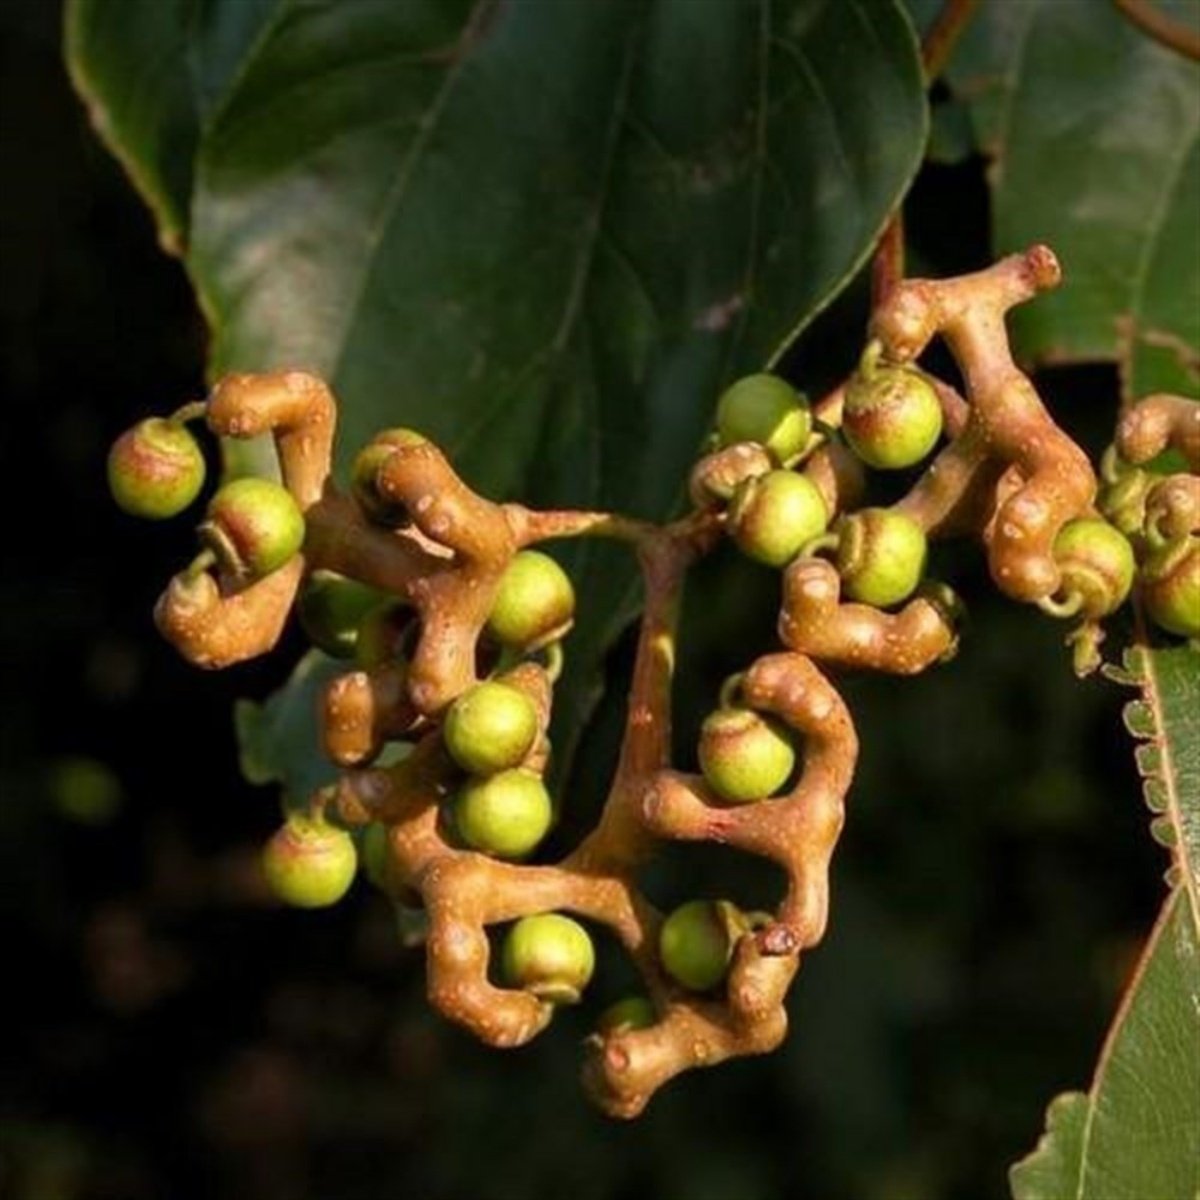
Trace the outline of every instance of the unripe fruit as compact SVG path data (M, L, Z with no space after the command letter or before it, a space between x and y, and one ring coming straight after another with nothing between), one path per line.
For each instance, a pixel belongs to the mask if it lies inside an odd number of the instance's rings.
M1181 473L1156 481L1147 494L1145 506L1145 531L1152 545L1158 545L1200 531L1200 476Z
M597 1030L603 1034L616 1034L651 1027L657 1022L657 1015L653 1004L648 997L641 995L631 995L615 1002L600 1015L597 1022Z
M668 916L660 929L659 944L660 960L665 971L684 987L694 991L707 991L721 982L726 975L736 941L747 926L735 907L727 901L694 900L684 903Z
M455 825L462 839L475 849L504 858L520 858L530 853L548 832L552 819L551 799L540 776L517 767L483 779L474 779L465 784L456 797L454 812Z
M294 815L267 841L261 860L264 876L275 895L287 904L303 908L321 908L334 904L348 891L356 872L357 857L353 841L349 834L322 821Z
M363 874L372 885L383 891L388 891L388 862L389 858L388 837L388 826L378 820L368 824L362 834L359 847L360 866Z
M522 918L509 929L502 946L502 973L507 982L553 1004L575 1004L594 973L595 959L593 944L586 930L576 921L557 913L543 913Z
M355 639L354 656L357 665L364 670L370 670L381 665L395 662L403 657L404 644L416 618L414 610L399 602L386 600L369 610L360 622Z
M409 515L404 505L387 500L378 492L377 479L379 469L397 446L422 444L429 440L411 429L397 428L381 432L357 455L351 469L351 491L364 514L372 522L389 527L397 527L408 523Z
M522 550L513 557L501 578L488 620L487 627L492 636L504 645L523 651L535 650L562 637L571 626L575 605L574 589L568 576L554 559L538 551Z
M769 566L781 568L797 555L804 544L825 530L828 520L828 513L820 491L807 477L788 470L775 470L745 481L735 491L728 513L730 533L738 547L750 557Z
M538 732L538 713L532 701L524 692L503 683L490 681L475 685L461 694L448 710L443 726L443 739L452 757L466 771L480 775L491 775L514 767L523 761L532 748Z
M199 528L201 539L217 553L223 567L242 579L256 579L267 575L282 566L300 550L305 536L304 518L291 494L282 486L266 479L246 476L223 486L210 501L205 522Z
M1136 566L1132 548L1127 538L1103 519L1081 518L1066 523L1055 539L1053 553L1061 572L1061 580L1058 595L1068 601L1077 594L1081 602L1078 612L1088 618L1099 618L1112 612L1124 602L1132 586Z
M723 799L736 803L752 802L771 796L783 786L795 766L795 751L785 728L777 721L747 708L724 707L712 712L702 724L699 743L699 761L706 781Z
M851 599L882 609L901 602L912 594L921 580L927 556L927 539L921 526L904 514L890 509L869 508L844 518L835 526L838 537L836 565L843 582L844 591Z
M1104 484L1097 497L1097 506L1105 518L1128 538L1141 533L1146 518L1146 499L1153 480L1147 472L1131 467L1112 481Z
M1142 566L1140 590L1147 613L1156 624L1168 632L1187 638L1200 638L1200 537L1193 535L1170 543L1153 553Z
M925 458L936 444L943 428L943 413L936 390L920 372L910 367L881 367L868 362L864 355L864 368L852 378L846 389L843 409L842 430L849 444L865 463L879 469L899 469L911 466Z
M722 447L741 442L753 442L764 446L778 463L784 462L799 454L810 439L812 428L811 416L805 399L783 379L769 374L754 374L738 380L723 393L718 402L717 413L718 442Z
M163 418L150 418L140 422L120 436L110 450L107 465L108 484L113 498L122 510L134 516L150 519L167 519L180 513L194 501L204 483L206 466L199 444L183 423Z
M297 611L301 624L312 643L331 656L344 659L354 657L360 627L367 614L384 602L384 595L372 587L329 570L321 569L315 571L307 578L298 598Z

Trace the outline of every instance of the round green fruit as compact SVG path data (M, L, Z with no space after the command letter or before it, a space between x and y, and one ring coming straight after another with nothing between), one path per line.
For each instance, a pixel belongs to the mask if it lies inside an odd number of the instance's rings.
M355 640L354 657L356 664L365 671L382 665L396 662L404 657L405 644L416 618L414 610L397 601L385 600L369 610L359 624Z
M737 381L720 396L717 408L717 432L720 447L747 441L761 444L779 464L798 455L808 443L812 430L811 416L805 399L783 379L769 374L753 374Z
M518 768L504 771L486 778L469 780L457 795L454 808L455 825L462 839L472 848L503 858L522 858L534 850L549 830L553 816L551 800L540 776L530 771Z
M262 869L267 882L274 894L286 904L303 908L318 908L330 906L342 898L352 883L357 867L357 855L351 835L322 821L293 816L268 840L262 855Z
M304 518L291 494L279 484L258 477L244 477L226 484L215 494L209 504L205 521L200 527L200 538L216 552L223 566L238 577L249 579L262 578L287 563L302 547L305 534Z
M1066 523L1056 537L1052 551L1062 574L1058 593L1065 601L1076 595L1082 600L1078 611L1084 616L1093 619L1108 615L1122 604L1130 592L1136 569L1134 553L1128 538L1108 522L1094 518L1080 518Z
M351 469L351 492L366 517L374 523L393 528L408 524L409 515L404 505L385 499L378 490L377 481L379 469L398 446L425 444L429 440L415 431L403 427L382 431L357 455Z
M343 659L354 657L361 624L370 612L384 602L384 595L372 587L329 570L321 569L310 573L300 592L297 609L301 624L312 643L329 655Z
M1172 541L1153 553L1143 565L1140 581L1140 590L1147 613L1159 627L1172 634L1192 639L1200 638L1200 537L1193 535Z
M853 600L879 608L886 608L906 600L915 590L923 575L927 553L927 541L922 527L905 515L890 509L872 508L862 510L839 521L835 531L838 537L836 564L846 594Z
M515 923L506 934L502 949L502 970L505 981L553 1004L575 1004L594 973L595 957L592 941L585 929L576 921L557 913L545 913L525 917Z
M388 890L389 853L388 841L389 839L388 826L379 820L368 824L362 832L359 847L360 866L363 874L372 885L385 892Z
M657 1021L657 1015L653 1003L648 997L641 995L633 995L620 999L603 1011L597 1022L598 1031L606 1035L617 1034L652 1027Z
M199 444L183 423L163 418L150 418L140 422L120 436L111 448L107 463L107 474L110 491L118 507L131 515L148 519L167 519L180 513L194 501L203 485L206 472L205 462Z
M501 644L522 651L537 649L563 636L572 624L575 606L574 590L570 580L559 564L546 554L532 550L523 550L516 553L502 575L487 623L488 632Z
M525 759L538 735L538 715L532 700L524 693L504 683L489 681L470 687L456 699L446 714L443 726L443 738L452 757L466 771L479 775L491 775L515 767Z
M910 367L876 367L855 375L846 389L843 411L842 430L852 449L867 465L880 469L900 469L914 465L926 457L937 443L943 429L943 412L936 390L920 372Z
M728 511L729 529L736 544L748 556L771 567L781 568L793 559L805 544L824 531L829 519L824 500L818 488L805 476L789 470L779 469L744 481L735 492Z
M673 911L665 920L660 930L659 947L660 960L665 971L682 986L693 991L707 991L715 987L725 978L737 938L743 930L736 908L726 901L693 900L685 903Z
M754 802L773 795L785 784L795 765L795 752L786 728L779 722L747 708L725 707L712 712L702 724L699 742L699 759L702 771L709 786L725 800L736 803Z

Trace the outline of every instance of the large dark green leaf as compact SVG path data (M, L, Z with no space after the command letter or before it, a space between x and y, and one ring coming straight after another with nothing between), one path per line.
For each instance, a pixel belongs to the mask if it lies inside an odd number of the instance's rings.
M1200 385L1200 67L1153 41L1119 13L1115 5L1087 0L984 0L952 58L947 77L956 94L969 105L978 146L993 159L994 229L997 253L1016 251L1037 240L1052 244L1063 261L1067 279L1061 290L1013 313L1021 351L1041 360L1119 359L1132 395L1162 388L1197 394ZM1200 27L1200 6L1193 1L1155 2L1176 19ZM924 24L938 5L918 0L913 13Z
M1067 1093L1057 1098L1047 1112L1047 1131L1034 1152L1011 1170L1014 1200L1195 1200L1200 1184L1200 1151L1197 1147L1200 1110L1200 945L1184 892L1178 888L1167 901L1107 1043L1090 1093Z
M169 18L157 0L72 0L70 54L97 121L124 158L154 180L175 229L188 223L187 265L213 329L213 372L301 365L329 377L343 402L341 463L378 427L403 423L421 427L447 448L467 479L489 495L663 516L672 510L724 379L770 360L858 267L918 165L927 122L914 36L894 0L611 0L607 3L332 0L262 4L217 0L191 6L188 32L150 33ZM629 611L631 570L581 547L571 563L586 604L569 651L580 673L559 701L574 728L586 710L596 665ZM146 18L147 34L124 44L112 26L118 9L128 28ZM190 110L181 94L185 73L193 90Z
M68 5L65 31L67 60L76 89L88 100L91 120L128 172L154 214L164 248L182 254L187 238L200 127L243 61L276 4L274 0L246 0L214 6L199 0L167 0L133 5L126 0L89 0Z

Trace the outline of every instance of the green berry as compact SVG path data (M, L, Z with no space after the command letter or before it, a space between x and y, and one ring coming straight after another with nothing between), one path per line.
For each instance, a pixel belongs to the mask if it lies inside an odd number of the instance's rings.
M383 594L371 587L330 570L320 569L308 576L298 598L297 611L302 626L314 645L333 657L345 659L354 657L360 627L367 615L384 601Z
M286 903L300 908L318 908L330 906L342 898L352 883L357 868L357 856L351 835L321 821L293 815L268 841L262 855L262 869L267 882L277 897Z
M1168 632L1187 638L1200 638L1200 537L1192 535L1171 542L1151 554L1143 565L1140 580L1140 590L1147 613L1156 624Z
M706 781L723 799L736 803L752 802L771 796L783 786L795 766L795 752L785 727L777 721L747 708L725 707L712 712L702 724L699 743L699 761Z
M223 566L237 576L252 579L264 577L285 564L302 548L305 532L304 518L291 494L281 485L262 478L244 477L224 485L210 501L205 522L199 527L202 540L216 552Z
M1180 473L1157 480L1148 491L1145 506L1145 532L1152 546L1157 546L1200 530L1200 476Z
M741 442L755 442L765 447L778 463L787 461L801 452L810 439L812 428L811 416L805 399L783 379L769 374L755 374L740 379L728 388L719 399L717 409L718 442L722 447Z
M914 465L926 457L936 444L943 428L943 412L936 390L920 372L910 367L885 367L871 366L855 375L847 387L843 408L842 431L853 450L867 465L880 469L900 469Z
M554 559L539 551L523 550L515 555L502 575L487 623L488 630L501 644L523 651L533 650L560 638L566 633L572 623L575 605L574 589L568 576Z
M659 955L664 970L685 988L695 991L707 991L717 986L725 978L737 938L746 927L735 907L727 901L692 900L678 907L664 921L659 934Z
M923 574L927 553L927 539L921 526L902 513L890 509L872 508L862 510L839 521L836 530L838 537L836 564L846 593L851 599L879 608L886 608L906 600L917 587Z
M728 513L730 532L736 544L748 556L769 566L780 568L792 560L806 543L824 531L828 521L828 513L821 492L806 476L780 469L744 481L735 491Z
M107 465L108 482L113 499L122 510L134 516L150 519L166 519L179 514L194 501L204 483L206 468L199 444L183 423L163 418L150 418L140 422L120 436L110 450Z
M507 982L553 1004L575 1004L594 973L595 957L592 941L585 929L575 921L556 912L523 917L509 929L502 946L502 972Z
M429 440L411 429L397 428L381 432L358 454L351 469L351 491L363 512L371 522L389 527L397 527L408 523L409 515L404 506L385 499L379 492L377 482L378 470L398 446L423 444Z
M533 745L538 733L538 713L531 699L524 693L506 684L490 681L475 685L460 695L448 710L443 726L443 738L452 757L465 770L478 775L490 775L515 767L524 760Z
M388 841L388 826L382 822L376 821L368 824L362 834L359 847L360 866L363 873L371 884L383 891L388 891L389 854Z
M1104 520L1092 518L1080 518L1066 523L1056 537L1052 551L1062 574L1058 594L1066 599L1078 594L1082 602L1079 612L1085 617L1095 619L1111 613L1123 603L1131 589L1136 568L1134 554L1129 540L1118 530Z
M1123 534L1130 538L1140 534L1145 523L1147 494L1154 480L1147 472L1132 467L1113 481L1104 483L1097 497L1097 506L1104 517Z
M641 995L631 995L615 1002L600 1015L597 1022L598 1031L606 1035L622 1033L652 1027L657 1021L657 1015L653 1003L648 997Z
M464 841L475 849L504 858L521 858L533 851L549 830L552 819L551 799L540 777L531 771L518 768L467 782L457 795L454 810L455 825Z
M404 657L404 645L415 619L414 610L397 601L386 600L369 610L360 622L355 639L354 656L357 665L364 670L370 670L381 665L395 662Z

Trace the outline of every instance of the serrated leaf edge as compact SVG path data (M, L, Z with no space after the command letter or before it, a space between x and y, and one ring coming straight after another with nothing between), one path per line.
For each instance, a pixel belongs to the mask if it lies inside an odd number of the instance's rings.
M1109 670L1108 675L1119 683L1137 687L1142 695L1124 706L1123 718L1126 729L1137 742L1134 755L1136 767L1143 781L1142 789L1144 802L1153 816L1149 826L1152 838L1171 852L1171 868L1187 895L1192 920L1200 937L1200 881L1190 869L1182 848L1186 844L1176 770L1170 744L1166 734L1158 679L1153 657L1143 646L1133 646L1125 653L1122 667ZM1170 835L1164 827L1169 824Z
M1062 1130L1061 1118L1074 1102L1073 1097L1081 1097L1086 1101L1087 1109L1080 1137L1080 1155L1074 1196L1053 1197L1053 1200L1085 1200L1084 1191L1085 1168L1098 1093L1102 1086L1115 1045L1149 965L1181 899L1182 888L1176 887L1169 892L1144 945L1136 967L1123 993L1116 1012L1107 1032L1097 1062L1090 1087L1086 1093L1075 1091L1060 1093L1047 1106L1043 1133L1032 1152L1009 1167L1009 1182L1013 1197L1017 1197L1015 1182L1022 1169L1051 1153L1055 1136Z

